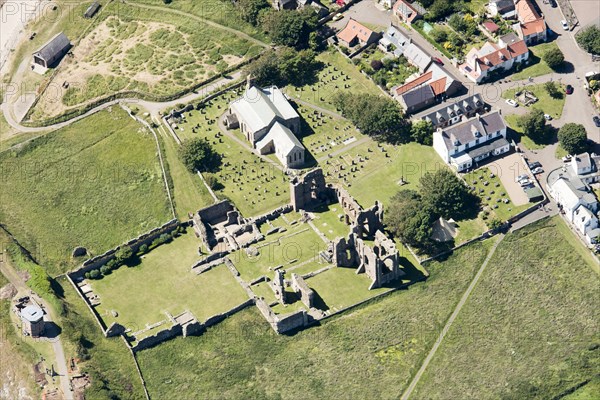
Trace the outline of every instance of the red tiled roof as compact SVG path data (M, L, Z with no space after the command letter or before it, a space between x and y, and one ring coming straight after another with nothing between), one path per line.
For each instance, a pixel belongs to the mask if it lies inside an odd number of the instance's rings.
M538 19L521 25L521 29L523 34L523 36L527 36L544 32L546 30L546 26L545 22L543 18Z
M407 83L395 89L397 95L400 95L405 93L413 89L418 86L423 84L431 80L433 74L432 71L430 71Z
M443 77L431 83L430 84L430 85L435 95L437 96L441 94L445 93L446 87L447 77Z
M352 19L350 19L344 29L337 33L337 37L343 41L349 43L353 41L357 37L362 42L367 42L373 33L373 31L367 28L363 25Z
M499 30L500 28L497 24L490 20L488 20L484 22L483 23L484 28L493 33Z
M529 51L527 46L525 42L522 40L519 41L508 45L508 50L509 50L512 57L514 58L527 53Z

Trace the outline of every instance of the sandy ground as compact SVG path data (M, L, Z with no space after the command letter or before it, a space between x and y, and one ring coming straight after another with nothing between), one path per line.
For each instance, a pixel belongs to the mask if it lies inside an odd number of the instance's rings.
M17 45L27 32L25 28L28 21L36 17L41 10L40 4L40 0L6 0L0 10L0 75L7 71L4 70L8 65L7 61L11 52Z

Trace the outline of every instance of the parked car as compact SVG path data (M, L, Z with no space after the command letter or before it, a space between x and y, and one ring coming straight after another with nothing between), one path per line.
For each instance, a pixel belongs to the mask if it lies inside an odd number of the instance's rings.
M516 179L516 182L519 182L520 181L529 179L529 175L525 174L521 174L523 175L519 175Z
M571 94L573 93L574 89L572 85L568 84L566 87L566 94L570 95Z
M529 180L530 179L527 179L519 181L520 186L524 188L527 187L531 186L533 185L533 181Z
M556 0L549 0L550 5L552 8L556 8L557 7L557 3Z
M569 30L569 26L566 20L562 20L560 21L562 26L563 30L567 31Z
M564 162L568 162L571 161L572 157L571 155L567 155L567 156L562 157L562 161Z
M528 165L530 169L532 169L542 167L542 164L541 163L536 161L536 162L529 163Z
M513 107L518 107L518 103L514 100L512 99L508 99L507 98L506 103Z
M29 40L33 40L36 36L37 34L36 32L32 32L29 38Z
M535 167L537 168L532 169L532 173L535 174L540 174L544 172L543 168L539 167Z
M548 114L544 114L544 118L549 121L553 119L551 115Z
M337 13L332 19L334 21L338 21L342 19L343 19L343 15L341 13Z
M596 127L600 127L600 117L596 115L596 116L593 117L593 122L594 122Z
M444 65L443 61L439 58L435 57L432 57L432 61L442 66Z

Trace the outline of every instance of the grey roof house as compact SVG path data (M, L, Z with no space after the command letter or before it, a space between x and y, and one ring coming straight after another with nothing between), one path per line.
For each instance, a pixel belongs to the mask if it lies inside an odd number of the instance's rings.
M486 105L482 99L480 94L476 94L455 102L438 107L427 114L421 116L421 119L431 122L434 128L441 128L452 125L463 120L463 118L470 118L474 116L478 113L483 115Z
M49 68L57 64L71 48L71 42L63 32L61 32L48 41L45 45L33 53L33 63L40 65L46 68Z

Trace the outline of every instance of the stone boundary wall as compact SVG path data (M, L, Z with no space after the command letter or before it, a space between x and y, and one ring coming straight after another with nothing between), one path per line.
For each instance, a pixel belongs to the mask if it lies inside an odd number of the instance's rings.
M108 330L106 326L101 318L95 309L91 306L89 302L78 286L76 285L69 273L65 274L67 279L71 284L79 296L83 301L88 309L94 317L100 328L104 336L106 336Z
M155 228L150 231L130 240L123 244L102 254L89 259L84 262L81 267L66 274L76 277L81 276L85 273L98 268L105 264L114 258L116 252L124 246L128 246L131 247L135 254L144 243L148 245L156 238L165 233L169 233L176 229L181 224L177 219L173 219L159 227Z
M141 381L143 389L145 394L146 400L150 400L150 398L143 375L139 366L135 353L129 343L124 336L121 336L121 337L125 343L125 344L133 358L135 366Z
M254 299L248 299L248 300L233 308L223 313L213 315L205 320L202 324L204 328L210 327L222 321L228 317L250 306L255 304Z

